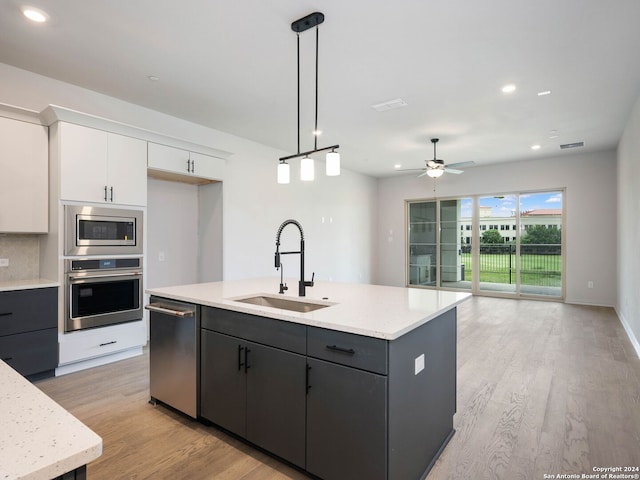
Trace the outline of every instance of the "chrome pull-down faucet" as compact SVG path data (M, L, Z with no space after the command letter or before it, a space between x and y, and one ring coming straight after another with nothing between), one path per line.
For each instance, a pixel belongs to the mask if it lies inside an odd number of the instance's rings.
M300 254L300 271L299 292L299 296L305 297L306 287L314 287L314 279L315 273L313 273L311 281L305 281L304 276L304 258L305 246L303 229L297 220L290 219L284 221L280 226L277 233L276 239L275 268L278 269L281 267L280 259L280 255L293 254ZM296 225L300 233L300 250L298 251L279 252L281 234L284 228L290 224ZM281 277L280 293L284 293L285 285L283 285Z

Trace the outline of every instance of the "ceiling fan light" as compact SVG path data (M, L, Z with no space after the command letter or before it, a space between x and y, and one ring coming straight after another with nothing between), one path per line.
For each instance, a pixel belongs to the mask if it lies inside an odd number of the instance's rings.
M333 151L326 154L326 176L336 176L340 175L340 153Z
M301 160L300 179L303 181L314 181L314 159L306 157Z
M427 174L428 176L433 178L437 178L443 175L444 171L440 169L436 168L432 169L427 170Z
M277 184L290 184L290 168L289 164L285 161L281 161L278 166L277 173Z

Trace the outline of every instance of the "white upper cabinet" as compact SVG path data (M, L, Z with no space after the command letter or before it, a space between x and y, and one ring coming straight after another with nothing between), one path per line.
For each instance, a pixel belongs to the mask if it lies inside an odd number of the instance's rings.
M46 233L48 229L48 127L23 121L0 117L0 233Z
M146 169L147 143L142 140L69 123L60 122L58 132L60 164L60 198L64 200L146 206Z
M209 183L215 181L222 181L224 172L225 160L218 158L173 147L149 142L148 147L148 172L151 177L169 180L174 180L197 184Z

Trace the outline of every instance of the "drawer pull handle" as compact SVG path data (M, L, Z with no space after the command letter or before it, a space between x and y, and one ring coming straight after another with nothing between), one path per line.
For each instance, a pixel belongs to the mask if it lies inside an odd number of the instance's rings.
M1 359L3 360L1 361L7 362L13 360L13 357L6 357Z
M336 345L326 345L326 348L330 350L339 352L351 355L355 354L357 352L352 348L348 348L340 347Z
M2 312L4 313L0 313L0 316L11 316L12 314L12 312Z
M117 343L117 341L109 341L111 342L101 343L99 346L101 347Z

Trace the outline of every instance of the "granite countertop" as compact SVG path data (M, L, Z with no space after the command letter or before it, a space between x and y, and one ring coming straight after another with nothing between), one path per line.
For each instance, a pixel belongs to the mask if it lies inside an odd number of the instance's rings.
M5 363L0 360L0 450L0 480L47 480L74 470L99 457L102 453L102 439L95 433Z
M226 281L148 289L146 293L171 299L220 308L335 330L389 340L393 340L451 309L471 296L469 293L398 287L316 281L314 287L306 287L306 297L298 297L298 279L285 279L290 289L284 294L278 295L279 278L268 278ZM265 295L292 300L328 304L329 307L303 313L278 308L242 303L236 300L253 295Z
M59 282L51 280L39 278L34 279L1 281L0 282L0 292L5 291L22 290L40 288L57 287L60 285Z

